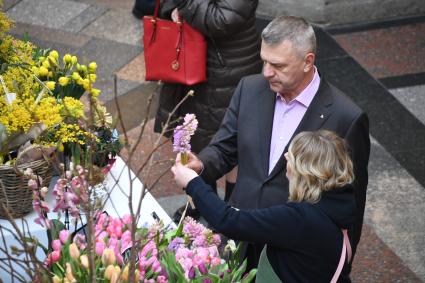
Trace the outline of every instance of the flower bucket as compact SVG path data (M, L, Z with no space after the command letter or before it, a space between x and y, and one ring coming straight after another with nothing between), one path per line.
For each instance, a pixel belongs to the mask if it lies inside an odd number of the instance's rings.
M33 210L32 201L33 195L32 191L28 186L28 178L21 173L28 168L30 168L39 176L43 179L43 184L48 186L52 177L52 167L50 163L43 158L42 159L21 164L16 166L4 165L0 165L0 218L4 219L8 218L7 214L3 206L5 206L10 214L14 218L19 218L24 216Z

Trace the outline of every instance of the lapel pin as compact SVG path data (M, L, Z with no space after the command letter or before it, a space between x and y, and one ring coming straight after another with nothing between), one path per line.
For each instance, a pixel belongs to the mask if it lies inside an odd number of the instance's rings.
M321 113L320 118L323 119L324 117L323 113L322 115Z

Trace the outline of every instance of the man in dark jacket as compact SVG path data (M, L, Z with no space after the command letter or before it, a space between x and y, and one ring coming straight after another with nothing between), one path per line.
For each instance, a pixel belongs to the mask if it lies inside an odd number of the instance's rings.
M327 129L335 132L346 140L350 147L355 171L354 196L358 211L355 226L349 232L354 251L360 238L364 212L368 179L367 168L370 150L369 128L367 115L359 107L340 91L328 83L322 78L314 65L316 46L315 34L311 25L301 18L281 16L273 20L265 29L262 34L261 56L263 61L263 74L246 77L240 81L219 130L207 148L200 152L199 159L191 154L189 166L199 173L203 169L201 176L206 180L217 179L238 164L238 176L236 186L230 204L235 207L244 209L263 208L285 203L288 198L288 181L286 177L286 162L284 155L293 136L302 131L313 131L319 129ZM262 247L252 243L247 250L248 260L251 267L256 265Z

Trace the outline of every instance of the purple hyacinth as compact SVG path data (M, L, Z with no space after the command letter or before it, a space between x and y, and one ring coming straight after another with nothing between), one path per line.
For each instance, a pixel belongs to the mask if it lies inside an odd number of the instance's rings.
M186 153L190 152L191 148L190 143L191 136L193 135L197 128L198 124L198 122L195 115L193 114L186 114L184 118L184 122L183 125L177 126L174 131L173 142L173 151L176 152L182 153Z

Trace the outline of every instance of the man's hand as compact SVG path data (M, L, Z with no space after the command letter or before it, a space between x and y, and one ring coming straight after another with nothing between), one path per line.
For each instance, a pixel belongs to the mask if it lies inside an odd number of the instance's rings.
M198 174L200 174L202 171L204 167L203 168L203 164L196 155L191 152L189 152L188 154L187 152L188 158L188 162L185 166L193 170ZM179 153L176 158L176 163L181 163L181 154Z
M181 163L176 161L176 163L171 169L172 173L174 174L174 178L176 182L179 187L186 188L188 183L193 179L197 177L198 175L195 171L182 165Z

